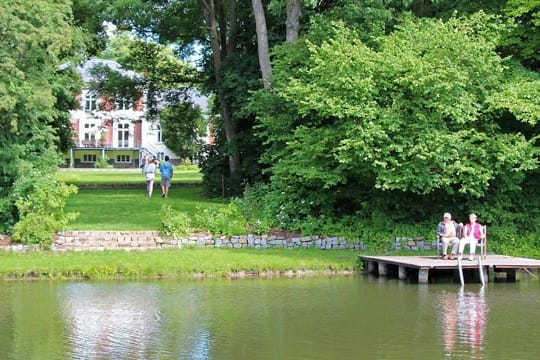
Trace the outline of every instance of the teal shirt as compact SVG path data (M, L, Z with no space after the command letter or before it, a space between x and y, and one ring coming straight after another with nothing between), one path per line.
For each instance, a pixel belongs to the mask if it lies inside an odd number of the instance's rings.
M162 178L172 178L173 172L173 168L171 164L167 161L163 162L159 165L159 168L161 175Z

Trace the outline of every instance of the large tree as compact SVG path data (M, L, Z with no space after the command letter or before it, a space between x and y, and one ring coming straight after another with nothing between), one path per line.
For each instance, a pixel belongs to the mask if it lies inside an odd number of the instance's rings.
M20 196L32 197L32 187L15 195L14 188L22 177L41 176L35 164L55 162L50 158L61 142L59 135L63 132L62 139L69 138L69 128L66 130L65 113L71 104L67 95L73 90L69 84L73 80L68 73L62 73L62 63L68 60L77 44L75 40L78 36L71 23L71 1L50 1L40 0L32 1L10 0L1 2L0 21L0 100L0 208L0 231L9 229L18 219L20 214L16 204ZM51 196L55 196L55 185L49 183ZM44 165L45 169L50 169L49 165Z
M502 215L498 208L511 208L516 204L510 201L515 194L495 200L495 195L517 191L527 176L538 167L538 156L535 144L537 133L526 136L508 126L508 121L533 129L536 123L540 96L538 75L527 71L518 64L503 59L497 54L498 38L505 29L498 28L494 19L480 14L469 17L452 18L447 21L405 17L391 35L380 38L372 48L359 40L359 34L339 23L312 25L311 34L298 43L294 49L283 47L275 50L273 92L260 92L255 102L262 124L261 133L270 145L263 158L272 168L273 203L283 205L278 211L289 219L323 215L364 214L380 211L408 217L418 214L424 217L451 204L460 210L489 203L484 213L493 217ZM328 36L320 39L321 30Z

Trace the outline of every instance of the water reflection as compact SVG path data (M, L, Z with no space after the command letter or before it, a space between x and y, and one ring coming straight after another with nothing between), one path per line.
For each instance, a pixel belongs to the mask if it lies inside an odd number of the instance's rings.
M90 284L70 284L63 289L64 314L66 321L70 325L67 336L72 348L72 358L79 359L99 358L105 355L120 359L144 358L153 355L156 339L159 339L160 329L159 292L157 288L145 286L143 290L138 284L124 284L120 286L97 286Z
M481 287L477 292L473 291L466 291L463 287L457 292L453 292L445 291L441 293L439 301L440 320L442 328L445 351L445 355L452 358L483 359L485 332L489 309L485 297L485 288Z

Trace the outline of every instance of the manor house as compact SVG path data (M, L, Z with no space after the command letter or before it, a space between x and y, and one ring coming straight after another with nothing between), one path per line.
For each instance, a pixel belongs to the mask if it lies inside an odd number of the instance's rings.
M89 86L97 81L97 73L94 69L108 68L107 71L113 71L124 77L133 79L140 76L134 72L123 68L115 61L95 58L91 58L76 69L81 76L84 84L82 91L77 97L79 107L69 112L74 135L74 147L65 155L66 165L72 167L95 167L96 162L105 159L109 165L120 168L133 167L138 167L143 159L155 157L161 160L167 154L173 163L178 163L182 160L164 144L162 130L158 119L151 120L147 119L146 99L144 93L135 101L118 96L104 97Z

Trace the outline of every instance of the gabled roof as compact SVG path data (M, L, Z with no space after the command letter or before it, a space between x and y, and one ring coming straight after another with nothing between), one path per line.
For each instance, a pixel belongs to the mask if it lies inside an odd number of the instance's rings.
M120 64L113 60L96 58L95 57L89 59L81 65L76 67L76 71L80 74L82 78L85 83L89 83L97 81L99 79L94 78L91 71L94 67L107 67L111 70L121 74L132 79L140 77L138 74L133 71L129 70L123 68Z

